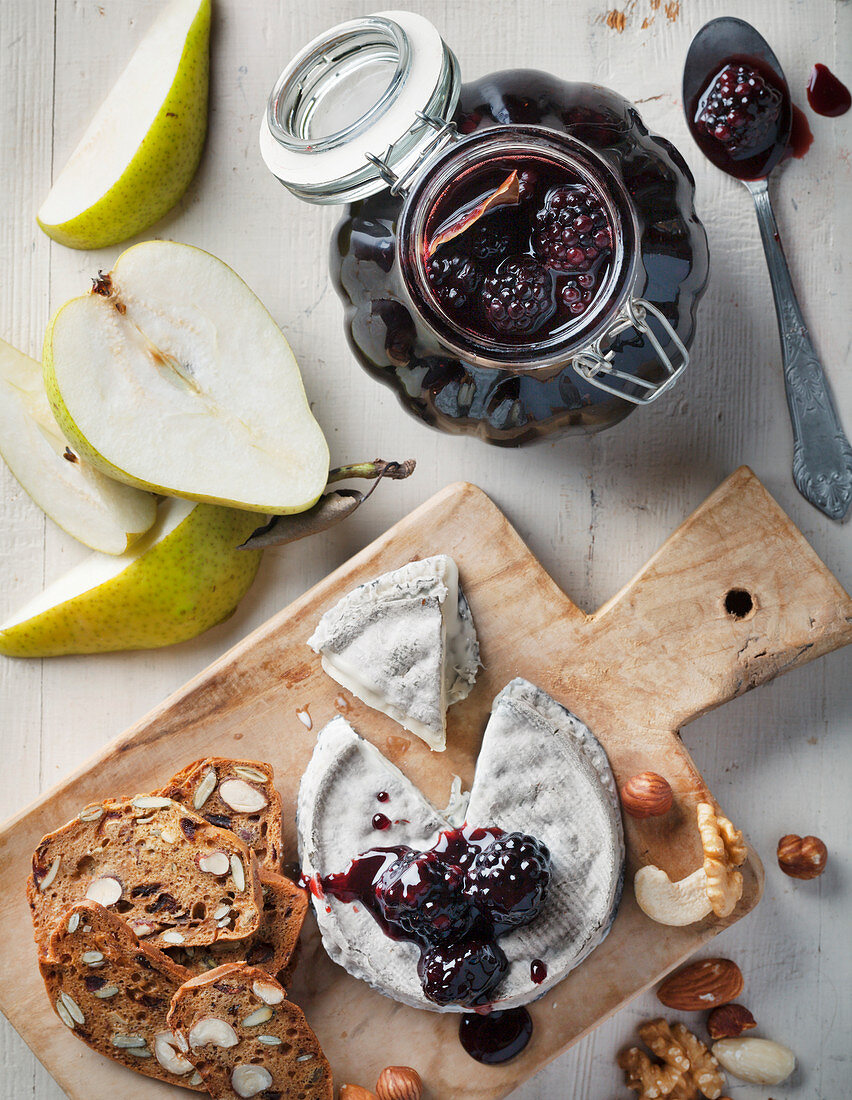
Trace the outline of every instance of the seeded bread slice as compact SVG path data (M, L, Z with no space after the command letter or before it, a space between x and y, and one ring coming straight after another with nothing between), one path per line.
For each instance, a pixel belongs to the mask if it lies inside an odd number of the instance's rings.
M229 964L190 980L176 991L167 1020L187 1058L194 1063L211 1095L219 1100L235 1100L257 1096L264 1100L332 1100L333 1086L330 1067L300 1008L286 1000L284 989L263 970L240 964Z
M274 772L270 765L262 762L215 757L193 761L173 776L157 794L182 803L216 826L233 830L255 853L262 868L280 872L282 846L281 799L274 785Z
M49 936L65 910L85 897L103 904L127 922L140 939L160 948L170 945L206 945L222 940L244 939L258 930L262 908L262 896L256 861L247 846L233 832L215 827L177 802L149 795L88 805L74 820L42 839L33 857L33 869L26 886L39 951L47 950Z
M201 947L168 947L165 952L193 975L203 974L225 963L241 961L264 969L285 985L289 979L289 972L309 904L307 892L283 876L261 870L260 877L263 900L263 909L260 926L253 935L242 941L223 942Z
M62 914L61 922L50 937L48 955L38 961L50 1002L62 1023L93 1050L147 1076L204 1092L202 1080L192 1064L179 1052L166 1020L172 997L189 974L160 951L142 943L122 920L94 902L83 900Z

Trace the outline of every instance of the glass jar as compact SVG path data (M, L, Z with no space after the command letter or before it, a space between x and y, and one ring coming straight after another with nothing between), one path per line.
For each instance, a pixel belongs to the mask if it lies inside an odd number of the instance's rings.
M460 87L458 63L432 24L411 12L387 12L341 24L314 40L286 67L273 90L261 131L261 150L268 167L294 194L314 203L351 203L336 230L331 253L332 276L345 305L347 337L358 360L375 376L395 388L404 406L429 424L454 432L474 433L495 444L517 445L559 430L595 431L609 426L668 391L687 366L697 304L709 273L706 236L693 208L694 179L672 144L649 133L631 104L608 89L525 70L501 71Z

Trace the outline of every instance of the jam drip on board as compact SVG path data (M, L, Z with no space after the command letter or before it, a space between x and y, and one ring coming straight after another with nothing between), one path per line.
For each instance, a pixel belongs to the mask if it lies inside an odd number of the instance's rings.
M762 59L747 57L732 57L708 79L693 108L691 128L696 141L708 157L719 167L731 175L743 179L763 179L784 154L791 121L789 95L777 75Z
M501 935L535 920L543 907L550 878L550 853L543 843L525 834L467 825L442 832L432 848L423 852L404 846L371 849L358 856L344 872L327 875L311 887L316 896L328 895L344 903L357 903L369 911L388 938L416 943L422 953L417 970L426 996L439 1005L488 1006L490 994L507 973L508 961L497 941ZM544 968L539 983L547 974L542 960L535 960L535 965Z
M532 1019L526 1008L520 1007L504 1011L497 1011L487 1014L469 1013L462 1016L459 1027L459 1040L465 1051L474 1059L484 1064L495 1065L505 1063L520 1054L529 1042L533 1029Z
M474 168L448 187L437 201L427 220L425 268L432 294L448 316L479 337L520 344L556 336L589 309L607 280L615 237L604 199L565 165L543 159L528 163L500 159ZM511 199L489 207L489 201L502 193ZM510 191L508 181L517 181Z
M837 117L847 112L852 104L852 96L848 87L841 82L824 64L816 63L810 75L807 87L808 104L815 113L829 117Z

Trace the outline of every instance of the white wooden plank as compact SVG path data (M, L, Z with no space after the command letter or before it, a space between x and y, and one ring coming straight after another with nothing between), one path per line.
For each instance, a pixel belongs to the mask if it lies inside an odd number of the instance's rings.
M608 84L637 103L648 125L677 143L696 175L698 210L708 229L713 267L688 376L674 395L605 435L506 452L432 432L400 412L395 397L356 367L342 339L341 309L326 279L326 249L336 211L306 207L287 194L266 171L257 152L257 126L271 82L294 50L327 25L380 7L369 0L331 0L323 5L215 0L214 73L210 139L200 173L180 205L153 232L203 246L232 264L266 302L291 340L336 462L377 455L418 458L418 473L407 483L384 487L349 524L319 540L268 554L259 580L235 616L197 641L160 653L0 664L0 710L6 752L0 790L3 807L11 813L286 602L447 481L462 477L480 484L503 506L544 564L581 605L594 608L629 578L684 515L741 461L751 464L833 570L849 581L849 536L802 501L790 480L790 441L774 315L755 222L747 192L704 163L688 137L679 102L680 70L688 43L703 21L728 10L711 0L653 7L651 0L609 5L598 0L407 0L440 27L468 77L519 65ZM766 1034L791 1042L804 1065L784 1096L843 1096L848 1076L850 962L843 938L850 893L839 868L850 833L848 802L837 779L849 761L850 658L836 654L698 721L684 733L700 766L767 861L767 894L756 914L727 933L719 946L742 963L748 981L744 997ZM32 223L40 198L162 1L158 0L5 0L0 7L0 62L5 111L0 116L1 252L7 277L0 284L0 334L37 355L49 309L86 288L88 275L111 264L120 249L82 254L51 245ZM825 120L808 115L817 140L806 158L786 166L773 190L779 223L802 303L848 424L852 423L848 304L852 280L843 245L849 234L850 118ZM769 36L801 106L810 63L822 59L849 80L852 10L832 0L741 0L736 11ZM1 473L0 615L85 552L41 517L3 469ZM610 1022L516 1094L521 1100L594 1099L620 1087L613 1054L656 1005L649 996ZM822 835L834 853L831 867L819 883L791 883L774 868L774 842L790 830ZM52 1098L60 1093L5 1024L0 1052L0 1096ZM607 6L625 8L626 26L621 35L604 24ZM764 1091L741 1087L733 1095L755 1098Z

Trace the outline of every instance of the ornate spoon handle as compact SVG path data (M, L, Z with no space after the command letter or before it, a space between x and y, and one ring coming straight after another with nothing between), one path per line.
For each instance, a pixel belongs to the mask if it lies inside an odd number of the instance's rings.
M792 425L794 446L793 479L803 496L832 519L839 521L843 519L852 501L852 448L840 422L822 365L816 353L797 301L769 197L767 180L747 183L754 200L772 286L781 339L786 393Z

